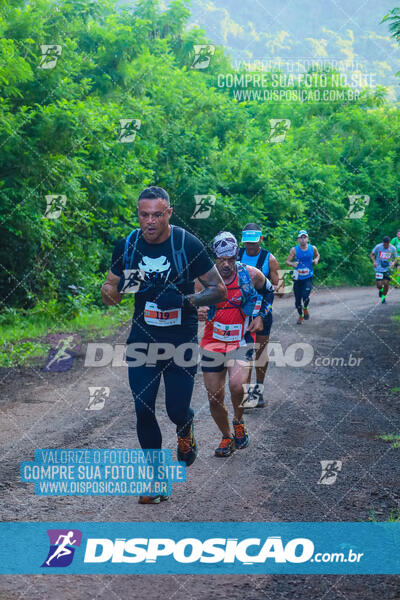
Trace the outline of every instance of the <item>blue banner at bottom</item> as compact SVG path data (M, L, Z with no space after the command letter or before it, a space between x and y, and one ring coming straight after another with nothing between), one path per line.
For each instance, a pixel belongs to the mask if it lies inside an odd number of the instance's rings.
M0 524L0 574L164 574L274 574L400 574L400 523L304 522L181 522L175 523L159 522L9 522Z

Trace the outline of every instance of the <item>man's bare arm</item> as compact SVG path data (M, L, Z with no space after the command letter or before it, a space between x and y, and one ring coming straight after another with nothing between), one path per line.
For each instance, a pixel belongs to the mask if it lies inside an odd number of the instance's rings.
M110 271L108 273L106 280L101 289L101 293L103 302L108 306L116 305L120 303L122 299L122 294L119 293L117 288L121 278Z
M298 265L298 261L296 261L292 262L294 257L295 257L296 252L294 247L292 247L289 253L288 257L286 261L286 264L290 266L295 267Z
M247 265L246 267L250 276L251 282L252 280L253 285L256 290L260 290L264 285L266 278L262 272L260 270L255 267L249 266Z
M208 305L204 306L202 306L198 307L197 316L198 314L198 320L201 321L205 321L207 317L207 313L209 309ZM203 285L202 285L198 279L195 279L194 285L195 291L195 293L198 293L205 289Z
M186 296L187 299L195 306L210 306L223 301L227 298L227 292L226 287L216 267L214 265L213 268L205 274L198 277L199 282L203 285L204 289L202 291Z
M313 246L313 262L314 264L318 264L320 257L318 250L316 246Z
M282 274L279 264L276 258L271 254L269 258L269 278L275 287L275 291L279 296L283 296L283 292L284 284Z
M269 258L269 276L268 276L270 280L276 288L279 286L280 277L279 276L279 271L280 269L279 264L276 258L271 254Z
M194 285L195 293L197 293L201 292L204 288L204 287L197 278L196 280L195 278Z

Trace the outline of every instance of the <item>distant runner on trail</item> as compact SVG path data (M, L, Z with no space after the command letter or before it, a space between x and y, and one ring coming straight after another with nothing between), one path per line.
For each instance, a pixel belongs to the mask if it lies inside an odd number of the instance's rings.
M286 263L288 265L294 267L293 275L294 283L293 289L295 297L295 306L299 315L297 324L303 324L303 319L307 320L310 318L308 307L310 299L310 295L312 288L313 270L313 266L319 263L320 256L316 246L309 244L307 230L301 230L298 234L298 244L290 250Z
M400 229L398 229L396 236L392 239L390 243L396 248L398 256L400 256ZM395 273L393 273L392 278L396 288L400 288L400 267L398 263L397 265L397 269Z
M399 256L400 254L400 230L399 228L396 235L389 243L395 247L398 254Z
M283 281L281 274L279 263L272 253L262 248L261 243L263 239L262 230L261 226L255 223L249 223L243 228L242 235L242 242L245 246L239 248L238 260L247 265L255 267L261 271L273 284L277 295L282 295L279 290L283 289ZM264 326L262 330L256 332L256 353L255 355L256 365L260 360L261 355L266 357L262 364L255 367L256 375L256 386L252 387L248 399L245 404L245 408L250 407L255 407L260 408L265 406L265 401L263 395L265 378L268 366L268 359L266 350L268 343L273 320L272 311L270 311L264 320ZM262 298L259 294L254 311L253 316L257 316ZM250 368L249 379L249 384L251 379L251 372L252 368Z
M398 254L395 246L390 244L390 240L389 236L384 236L382 242L382 243L376 245L370 254L371 261L375 270L376 284L378 289L378 293L382 303L386 303L386 297L389 289L390 273L390 269L394 267L398 259Z
M197 445L194 437L193 426L194 413L190 405L197 368L197 359L192 366L184 366L174 359L183 344L197 350L197 306L210 305L226 299L226 289L221 277L209 257L203 244L195 236L183 229L169 224L173 209L170 205L169 195L163 188L152 186L142 191L138 200L138 219L140 227L116 244L113 254L111 267L102 290L104 304L113 305L121 303L122 293L136 293L131 332L128 337L126 358L129 368L129 381L135 403L138 438L142 449L161 449L162 438L155 412L156 400L162 375L165 383L165 400L168 416L175 425L178 439L177 456L190 467L197 455ZM161 344L175 347L173 354L164 359L158 352L155 361L138 362L137 354L142 354L145 349ZM148 504L158 503L168 498L163 496L141 496L138 502ZM204 290L194 295L194 279L200 280Z

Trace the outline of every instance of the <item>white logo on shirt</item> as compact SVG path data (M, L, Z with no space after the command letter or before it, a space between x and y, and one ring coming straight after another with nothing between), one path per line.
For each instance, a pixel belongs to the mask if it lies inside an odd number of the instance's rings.
M142 261L138 264L139 269L145 272L147 276L153 276L157 274L161 274L161 279L167 281L169 277L171 270L171 265L169 261L166 256L161 256L156 258L152 258L147 256L143 256Z

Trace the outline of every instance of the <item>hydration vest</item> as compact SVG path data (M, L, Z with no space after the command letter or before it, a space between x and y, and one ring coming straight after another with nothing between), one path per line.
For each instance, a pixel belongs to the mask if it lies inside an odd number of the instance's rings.
M237 266L239 287L241 291L241 304L239 310L247 316L252 316L258 296L250 277L249 273L245 264L238 261L236 264ZM207 312L207 319L212 320L216 313L217 307L214 305L209 308ZM234 303L231 304L236 307Z
M259 254L258 257L255 267L256 268L263 272L262 268L267 258L269 259L270 253L270 252L264 249L261 249ZM245 247L241 247L240 249L239 247L238 260L241 261L242 259L245 251ZM269 264L268 267L268 273L266 276L269 274Z

